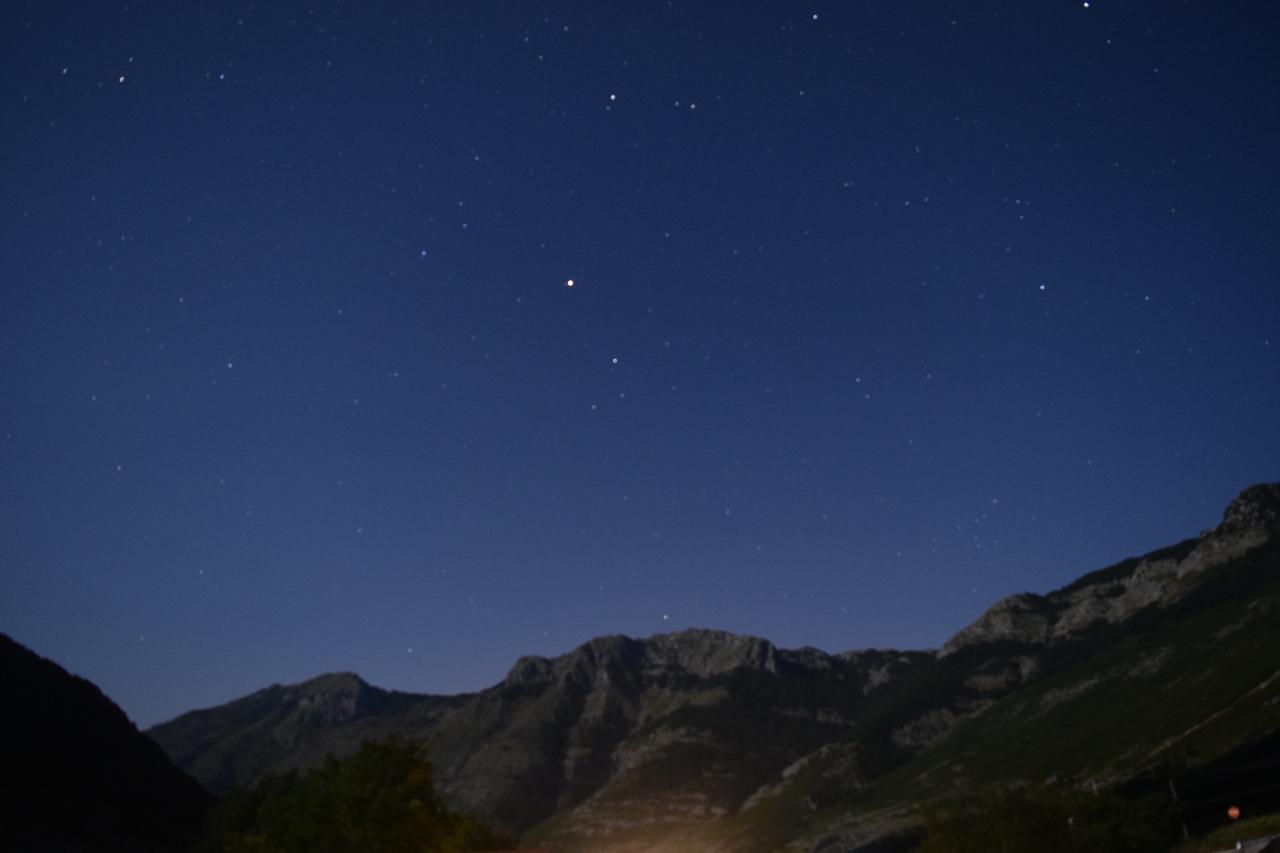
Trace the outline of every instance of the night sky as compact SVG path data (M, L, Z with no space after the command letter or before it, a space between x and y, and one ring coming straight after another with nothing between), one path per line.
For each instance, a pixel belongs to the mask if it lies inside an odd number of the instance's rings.
M713 627L829 650L935 647L1006 593L1050 590L1087 571L1200 532L1244 485L1280 477L1280 9L1267 2L793 2L41 3L8 6L0 31L0 630L94 681L143 726L276 683L348 669L383 687L448 694L492 685L521 654L559 654L595 636Z

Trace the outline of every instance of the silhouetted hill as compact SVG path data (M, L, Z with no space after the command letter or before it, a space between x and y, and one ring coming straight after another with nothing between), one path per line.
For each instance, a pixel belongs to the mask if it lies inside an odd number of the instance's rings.
M5 698L0 705L0 849L19 851L180 851L197 829L213 798L194 780L176 768L154 742L139 732L123 712L91 683L70 673L0 634L0 684L4 684Z

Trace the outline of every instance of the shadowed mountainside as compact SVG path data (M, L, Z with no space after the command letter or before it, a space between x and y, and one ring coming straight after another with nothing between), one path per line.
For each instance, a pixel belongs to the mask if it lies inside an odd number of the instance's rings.
M51 851L169 851L182 849L195 833L213 798L194 780L176 768L152 740L139 732L121 710L89 682L74 675L0 634L0 682L6 686L6 701L0 704L0 729L4 742L0 770L0 847L10 850Z

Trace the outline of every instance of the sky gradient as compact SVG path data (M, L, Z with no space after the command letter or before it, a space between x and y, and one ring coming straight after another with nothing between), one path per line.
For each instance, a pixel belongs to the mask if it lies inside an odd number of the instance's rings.
M935 647L1006 593L1051 590L1092 569L1198 533L1249 483L1280 479L1280 9L1255 2L323 3L33 3L8 9L0 34L0 630L98 684L143 726L274 683L348 669L383 687L446 694L496 683L520 654L559 654L596 635L714 627L827 650Z

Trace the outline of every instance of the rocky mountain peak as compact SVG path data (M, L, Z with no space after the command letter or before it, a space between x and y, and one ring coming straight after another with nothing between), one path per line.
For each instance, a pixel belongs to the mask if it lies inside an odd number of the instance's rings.
M652 636L645 641L645 662L648 667L667 669L678 669L703 678L745 667L773 672L777 672L777 649L770 643L760 638L707 629L690 629L676 633Z
M552 661L546 657L534 655L526 655L518 658L509 671L504 681L511 685L524 685L544 681L550 677L552 672Z
M1250 529L1273 531L1280 529L1280 483L1256 484L1247 488L1229 504L1224 513L1223 521L1217 530L1223 532Z
M620 662L624 665L636 658L635 648L640 641L619 635L610 635L595 638L556 658L551 658L535 655L519 657L503 681L510 686L520 686L544 682L574 673L580 675Z
M359 693L369 689L370 685L353 672L337 672L324 674L298 684L295 689L308 694L319 695L350 695Z
M295 715L307 724L332 725L349 721L364 712L373 692L379 692L353 673L343 672L322 675L285 689L281 705L293 707Z
M525 656L518 659L504 680L510 685L526 685L616 664L633 671L642 670L651 674L681 672L703 678L745 667L771 672L777 672L778 650L766 640L717 630L696 628L668 634L660 634L639 640L619 635L598 637L557 658L551 659L539 656Z
M1052 616L1044 597L1029 593L1022 593L1005 597L989 607L979 618L954 636L939 651L939 656L945 656L965 646L1002 641L1036 644L1043 643L1050 638L1052 630Z
M1255 484L1243 490L1227 507L1220 524L1202 534L1195 548L1177 568L1179 576L1195 573L1241 555L1250 550L1261 545L1280 533L1280 483Z

